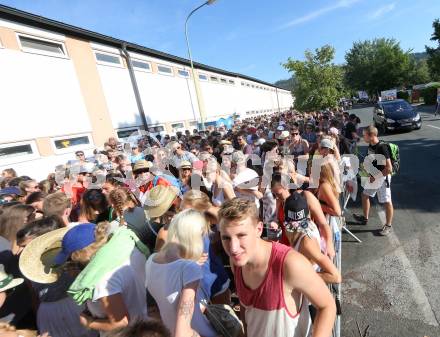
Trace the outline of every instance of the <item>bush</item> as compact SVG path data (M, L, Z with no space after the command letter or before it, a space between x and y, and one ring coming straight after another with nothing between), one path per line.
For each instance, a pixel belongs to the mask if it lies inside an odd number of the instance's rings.
M397 98L399 99L403 99L409 101L409 99L410 97L408 92L406 91L401 91L397 92Z
M437 88L440 87L440 85L435 85L421 90L421 95L424 99L425 104L430 105L434 105L436 104L437 94Z

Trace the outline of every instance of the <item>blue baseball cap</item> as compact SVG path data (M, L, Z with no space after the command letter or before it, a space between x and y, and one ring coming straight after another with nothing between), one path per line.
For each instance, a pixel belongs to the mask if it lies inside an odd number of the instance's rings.
M21 191L18 187L12 186L11 187L7 187L3 189L0 190L0 196L3 195L22 195Z
M61 265L66 262L72 253L76 251L80 250L86 247L95 242L95 224L89 223L74 226L74 227L67 231L63 238L62 243L62 249L55 258L54 261L55 265Z

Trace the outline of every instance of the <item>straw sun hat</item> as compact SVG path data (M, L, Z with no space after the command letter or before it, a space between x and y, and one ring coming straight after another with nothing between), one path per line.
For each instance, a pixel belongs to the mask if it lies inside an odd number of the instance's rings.
M7 290L15 287L23 283L24 279L20 278L15 278L11 275L7 274L4 269L4 265L0 263L0 292L3 292Z
M55 266L54 260L62 248L62 240L65 234L70 228L66 227L49 232L34 239L25 247L20 256L19 267L25 277L32 281L45 284L46 283L52 283L57 281L61 271L61 266Z
M178 195L179 191L175 187L171 186L158 185L149 190L146 194L146 200L144 206L145 211L149 218L156 218L162 216L171 206Z

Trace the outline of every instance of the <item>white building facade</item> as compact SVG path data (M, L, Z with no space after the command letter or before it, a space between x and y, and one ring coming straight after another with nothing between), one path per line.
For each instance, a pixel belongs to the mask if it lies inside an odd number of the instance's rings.
M0 170L9 167L15 168L19 175L26 174L41 179L57 165L74 158L74 151L83 150L89 155L96 148L102 147L105 141L111 136L122 138L134 131L147 128L153 132L171 133L196 128L201 119L188 60L143 47L0 5L0 112L1 116L0 137ZM288 110L293 104L291 93L258 79L195 63L196 73L199 80L207 124L236 113L242 118ZM136 100L136 90L130 76L129 61L140 98ZM129 57L122 51L125 46Z

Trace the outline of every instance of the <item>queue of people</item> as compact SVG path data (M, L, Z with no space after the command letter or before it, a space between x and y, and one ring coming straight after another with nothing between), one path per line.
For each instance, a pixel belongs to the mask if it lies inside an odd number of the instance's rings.
M336 109L302 114L293 111L236 122L230 131L222 127L204 131L187 132L165 137L138 137L137 144L126 147L112 138L89 159L80 150L72 161L60 166L43 181L38 182L27 176L19 176L12 168L3 171L0 194L0 318L17 337L14 330L33 331L54 337L103 336L219 336L223 334L208 313L210 306L225 305L233 308L226 316L248 336L330 336L336 313L335 302L327 285L341 282L341 275L333 263L335 253L330 225L331 217L342 216L339 201L341 156L351 152L358 138L358 118Z

